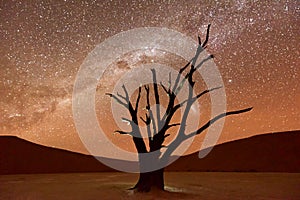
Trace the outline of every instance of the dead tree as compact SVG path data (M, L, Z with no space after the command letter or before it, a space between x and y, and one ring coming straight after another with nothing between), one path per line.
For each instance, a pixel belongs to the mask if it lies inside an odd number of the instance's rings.
M139 155L155 152L159 152L163 148L167 148L165 153L161 158L159 153L151 157L151 163L160 162L165 162L177 146L185 140L201 133L218 120L226 116L238 114L250 111L253 108L249 108L222 113L215 117L193 132L186 134L186 126L188 115L193 104L203 95L220 88L220 87L208 89L194 96L193 90L195 85L193 78L194 73L207 61L214 57L211 55L196 65L196 62L200 54L206 47L208 41L210 25L208 27L205 41L202 43L200 38L198 35L198 47L193 58L183 67L179 71L174 83L175 84L171 84L171 78L169 75L169 83L168 87L162 84L157 84L157 74L155 69L151 70L153 82L152 86L145 85L138 88L138 93L134 103L130 99L126 88L123 84L124 95L119 94L106 94L128 109L131 119L127 119L130 123L131 131L127 132L120 130L114 131L120 134L127 134L131 135L136 149L139 156L140 169L146 163L144 159L149 159ZM135 186L132 188L140 192L147 192L153 189L164 190L164 168L153 171L140 173L139 179ZM179 131L174 140L166 147L164 145L165 138L169 136L168 129L178 126ZM159 86L167 94L168 100L166 109L163 115L161 115L160 106L161 96L159 92ZM176 97L181 90L184 84L189 84L188 95L186 100L182 102L176 103ZM139 105L142 93L145 95L147 112L145 117L138 116ZM145 140L142 137L141 131L139 125L141 122L147 125L148 143L148 151ZM180 123L170 123L174 115L185 104ZM154 113L151 107L150 94L154 95L156 108L156 113Z

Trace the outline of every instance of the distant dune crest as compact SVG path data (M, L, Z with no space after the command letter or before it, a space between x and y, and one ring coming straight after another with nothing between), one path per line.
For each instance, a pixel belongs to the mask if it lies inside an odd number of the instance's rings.
M300 153L299 149L300 141L300 131L286 132L267 134L255 136L222 144L215 146L209 155L202 159L198 159L198 152L190 155L179 158L176 162L167 167L166 171L217 171L260 172L300 172ZM54 148L42 146L13 136L0 136L0 174L42 173L55 173L78 172L93 172L116 171L104 165L92 156L82 154Z

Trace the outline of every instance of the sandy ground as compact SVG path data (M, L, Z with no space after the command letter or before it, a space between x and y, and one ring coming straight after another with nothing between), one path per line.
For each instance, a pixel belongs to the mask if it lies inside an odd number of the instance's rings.
M206 173L198 172L167 172L165 175L166 186L167 192L155 192L144 194L138 194L128 190L135 182L138 176L137 174L115 173L87 173L65 174L12 175L4 175L0 176L0 200L31 200L35 199L40 200L73 200L116 199L141 199L145 200L156 199L231 199L300 199L300 174L292 173L218 173L210 172Z

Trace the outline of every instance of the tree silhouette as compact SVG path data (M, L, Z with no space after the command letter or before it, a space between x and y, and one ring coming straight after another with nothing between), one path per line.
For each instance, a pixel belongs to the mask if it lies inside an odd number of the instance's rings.
M198 135L218 120L226 116L248 112L253 108L249 108L222 113L213 118L196 130L190 133L186 134L186 129L187 119L192 106L201 96L221 87L219 87L208 89L200 93L195 95L193 91L196 82L193 80L193 76L197 69L201 67L205 62L213 58L212 54L196 65L196 62L201 52L205 49L208 42L209 36L210 25L208 25L205 41L202 43L200 38L198 35L198 47L194 56L184 67L181 67L173 85L171 82L171 74L169 77L168 86L157 83L157 73L155 69L151 69L153 83L139 87L135 101L130 100L130 97L124 84L122 87L124 92L124 95L107 93L112 98L127 109L132 119L123 119L128 121L131 127L131 131L127 132L120 130L114 131L120 134L127 134L131 135L136 149L138 153L139 157L140 174L139 179L135 186L132 188L140 192L147 192L153 189L164 190L164 168L159 168L153 171L144 172L142 169L149 164L154 165L158 163L167 163L172 152L184 141L196 135ZM172 127L178 127L179 131L175 138L168 146L164 146L164 140L171 134L167 131ZM188 90L187 99L182 102L177 103L176 99L184 84L189 84ZM159 87L168 97L166 109L162 115L160 106L162 93L161 95L159 91ZM139 116L140 112L139 113L141 95L145 95L146 112L145 117ZM185 104L180 123L173 123L171 122L175 114ZM148 140L143 140L139 124L140 123L144 123L147 127ZM155 108L151 108L151 96L154 94ZM162 156L160 151L163 147L167 149ZM156 152L148 157L144 155ZM148 148L147 150L146 141L148 141Z

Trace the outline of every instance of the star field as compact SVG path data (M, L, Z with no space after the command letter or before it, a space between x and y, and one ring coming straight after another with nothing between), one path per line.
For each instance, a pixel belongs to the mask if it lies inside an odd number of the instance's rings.
M215 62L219 68L224 82L227 96L227 105L229 110L250 106L255 107L252 113L226 119L225 127L219 142L232 140L257 134L298 129L300 119L299 48L299 3L295 1L245 1L241 0L221 1L174 1L170 0L132 1L43 1L17 1L1 1L0 6L0 91L0 135L15 135L42 144L76 151L85 152L73 124L71 104L73 86L77 71L88 53L107 38L120 32L140 27L166 27L183 33L196 40L198 34L204 37L207 24L212 23L212 28L207 51L215 55Z

